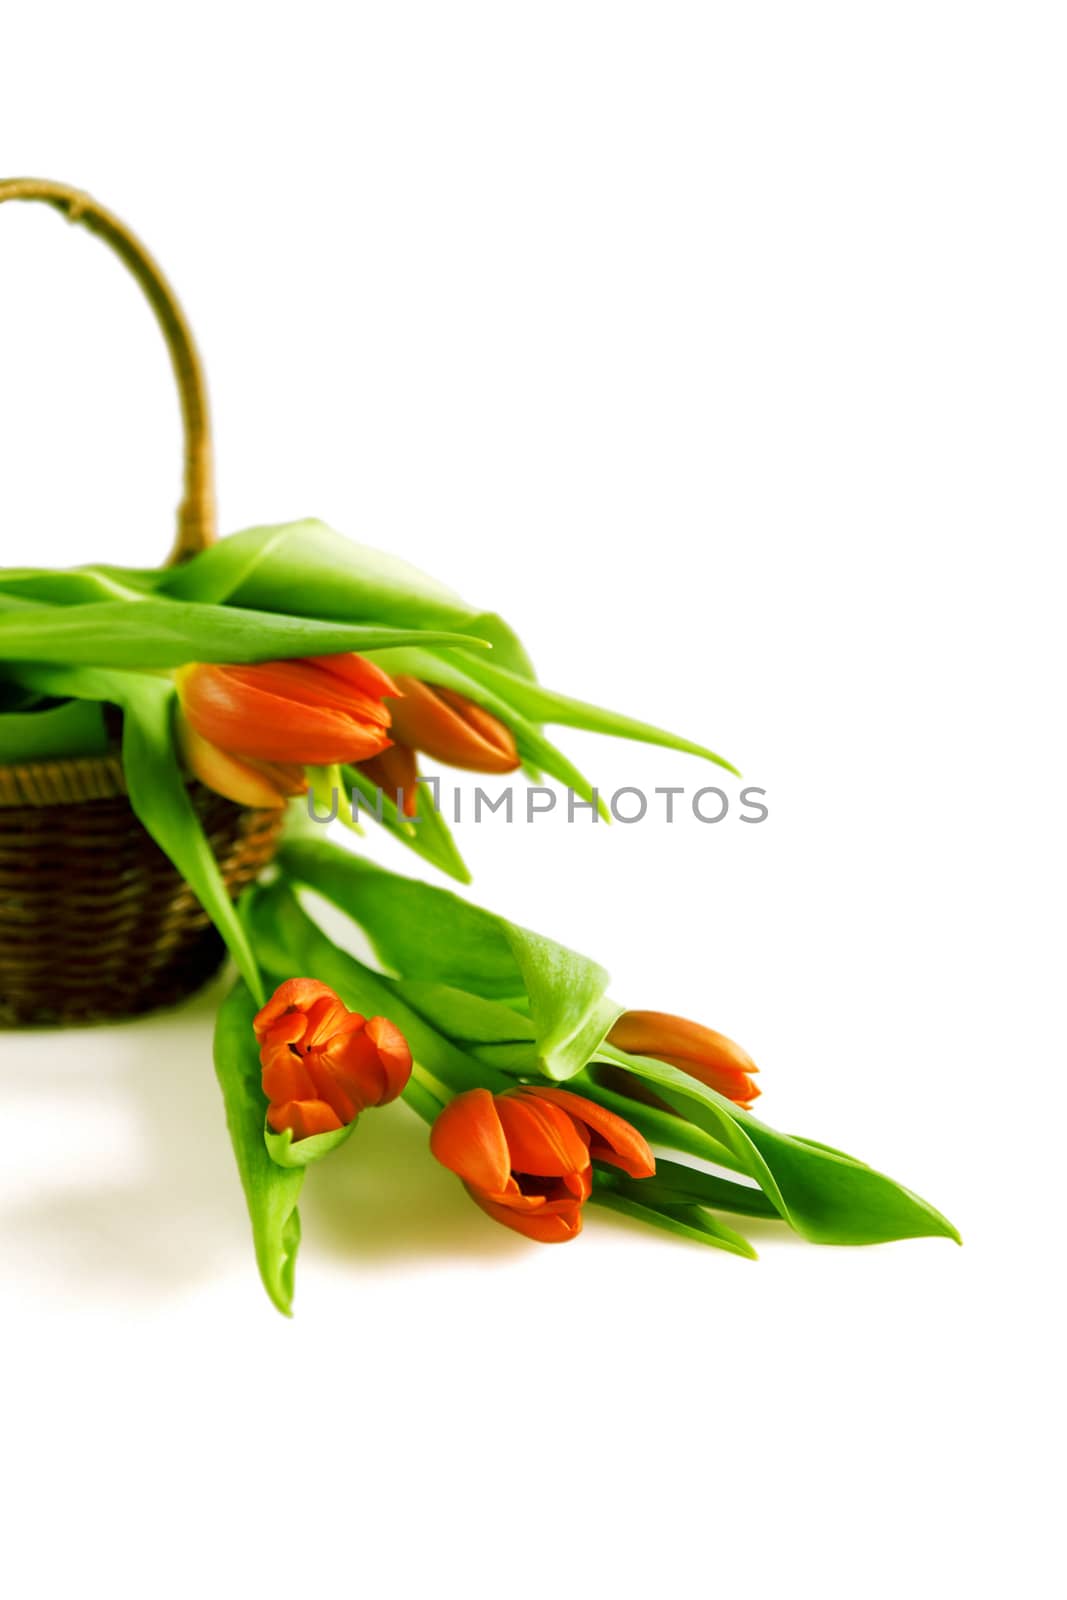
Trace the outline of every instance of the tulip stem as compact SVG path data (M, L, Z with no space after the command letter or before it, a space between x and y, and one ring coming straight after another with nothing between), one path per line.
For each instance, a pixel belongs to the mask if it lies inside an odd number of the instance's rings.
M402 1096L406 1103L429 1124L433 1124L445 1105L452 1097L447 1088L417 1063L413 1063L411 1076Z

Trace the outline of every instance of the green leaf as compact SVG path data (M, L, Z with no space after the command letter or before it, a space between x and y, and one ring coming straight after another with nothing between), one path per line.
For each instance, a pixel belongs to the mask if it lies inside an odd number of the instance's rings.
M146 598L134 605L126 601L105 601L67 607L41 605L0 612L0 660L42 662L138 669L170 669L192 661L241 663L369 650L416 643L482 648L479 641L454 634L374 625L341 624L198 603Z
M395 989L409 1005L447 1037L469 1044L500 1045L522 1041L526 1049L526 1059L535 1059L535 1030L531 1018L500 1002L483 998L460 989L439 983L396 980Z
M22 674L43 692L117 704L123 711L122 757L130 803L139 820L188 883L221 934L252 994L262 1003L261 981L255 960L192 802L179 763L172 729L176 692L172 681L152 675L94 669L37 666Z
M604 1173L598 1171L592 1201L598 1204L687 1239L753 1260L757 1259L757 1253L744 1237L698 1206L651 1204L643 1203L603 1183Z
M943 1215L921 1197L855 1158L833 1153L818 1145L780 1133L751 1117L745 1132L772 1174L787 1208L787 1218L799 1233L816 1242L832 1244L870 1244L914 1237L944 1236L960 1244L959 1232Z
M531 722L564 725L602 734L611 735L687 753L707 760L738 776L739 772L731 763L704 746L629 717L567 697L506 669L505 665L496 660L472 660L464 667L469 675L499 699Z
M40 709L0 714L0 761L11 763L106 754L110 745L101 705L88 700L69 700L59 704L47 704Z
M588 958L531 931L506 922L505 929L522 974L542 1068L552 1079L565 1080L582 1070L623 1009L604 994L610 974Z
M451 893L389 872L327 840L303 837L284 841L278 862L283 871L327 897L365 930L384 966L403 977L464 988L489 998L510 999L523 995L521 974L500 919Z
M115 572L94 566L63 570L41 569L0 569L0 591L24 601L57 605L73 605L103 601L141 601L144 597L145 587L126 582Z
M451 1096L446 1086L433 1080L427 1081L426 1076L418 1063L414 1063L411 1077L402 1097L407 1104L426 1122L432 1125Z
M300 905L290 886L282 878L266 886L255 886L242 897L240 918L255 946L256 956L274 981L297 975L312 977L331 986L347 1007L366 1016L385 1015L404 1035L415 1059L452 1093L480 1085L507 1087L507 1082L486 1071L408 1006L391 980L372 971L330 939Z
M349 540L314 518L294 523L249 529L226 537L208 550L162 575L159 589L176 599L228 603L236 607L342 621L371 621L409 627L413 623L451 628L455 622L470 621L475 613L445 586L394 556Z
M469 622L457 627L457 631L480 638L492 646L494 662L522 678L535 679L536 675L530 657L518 636L499 615L488 613L480 613Z
M263 1284L274 1305L285 1315L291 1315L296 1257L300 1239L300 1222L297 1204L303 1181L303 1169L279 1166L268 1154L263 1131L267 1102L262 1092L259 1056L252 1025L258 1005L243 984L238 982L221 1005L216 1021L214 1051L216 1071L224 1100L227 1123L251 1222L256 1258Z
M440 626L490 643L500 664L520 676L533 677L533 669L521 641L498 615L476 611L438 581L391 555L347 539L319 521L310 519L298 523L249 529L226 538L183 566L152 575L155 589L174 598L287 613L327 620L394 622L399 626ZM144 582L145 574L114 572L114 576L134 588Z
M556 746L514 706L495 693L465 670L465 657L458 657L446 648L438 650L413 646L374 652L374 660L390 674L404 674L452 689L464 695L498 718L511 730L524 765L533 772L545 772L586 801L594 799L594 789L590 782ZM610 821L610 812L604 800L599 800L600 815Z
M815 1242L831 1244L867 1244L920 1236L944 1236L959 1242L959 1235L951 1223L926 1201L854 1158L777 1132L685 1073L650 1058L633 1056L604 1045L599 1053L602 1058L617 1062L655 1086L656 1092L681 1115L723 1143L738 1167L759 1184L780 1214L799 1234Z
M346 766L341 770L350 793L359 793L364 803L359 814L378 820L379 802L381 812L380 825L422 859L460 883L469 884L472 878L454 840L452 834L426 786L420 785L417 797L417 815L415 819L407 819L400 814L395 802L356 767Z
M398 626L434 625L490 643L500 664L520 676L533 677L533 669L521 641L498 615L477 611L431 577L385 553L348 540L318 521L309 521L250 529L223 539L192 560L174 569L131 569L100 565L57 572L43 569L0 569L0 606L28 601L69 604L108 599L140 599L152 593L173 599L257 609L325 620L395 622Z
M516 1002L529 1011L536 1040L535 1068L558 1080L569 1078L584 1066L622 1008L604 996L609 975L595 962L551 940L472 905L452 893L390 873L327 842L303 838L285 843L279 858L283 870L319 892L353 918L365 930L382 962L403 979L441 984L492 1000Z
M283 1168L303 1169L331 1153L350 1138L357 1125L358 1118L340 1128L294 1141L292 1130L287 1128L279 1134L265 1124L263 1131L264 1144L271 1159Z
M736 1183L705 1171L657 1157L655 1175L651 1178L635 1180L620 1172L612 1175L619 1192L646 1203L668 1206L693 1205L754 1217L779 1221L783 1220L772 1203L759 1188Z

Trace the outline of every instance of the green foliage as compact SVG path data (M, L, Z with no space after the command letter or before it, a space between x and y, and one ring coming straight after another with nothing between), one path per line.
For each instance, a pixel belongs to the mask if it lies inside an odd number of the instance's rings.
M609 1171L598 1170L592 1199L598 1204L689 1240L723 1250L750 1259L756 1259L756 1252L746 1239L707 1210L697 1205L657 1203L649 1196L640 1200L611 1186Z
M384 975L375 972L333 942L301 906L289 884L282 878L267 886L255 886L242 897L240 918L254 945L258 959L273 983L297 975L312 976L332 988L348 1008L367 1016L385 1016L404 1034L413 1056L434 1082L444 1086L439 1100L478 1084L506 1087L508 1081L485 1072L465 1052L436 1029L405 1001L400 986Z
M303 1167L279 1165L269 1154L264 1138L264 1121L267 1105L261 1089L259 1055L252 1024L258 1006L244 985L238 982L221 1005L216 1022L214 1045L215 1068L224 1100L227 1124L251 1222L256 1258L264 1288L279 1312L291 1315L296 1258L300 1239L300 1221L297 1205L304 1178Z
M607 973L591 960L445 891L390 874L321 840L300 840L284 847L280 866L290 877L315 889L357 922L396 981L395 988L421 1017L458 1044L481 1071L522 1081L571 1079L570 1086L625 1116L657 1147L699 1157L742 1175L758 1186L766 1201L757 1200L753 1189L668 1162L651 1190L643 1179L635 1190L616 1187L615 1196L647 1206L652 1198L676 1219L692 1204L767 1216L767 1207L804 1237L820 1243L865 1244L931 1234L959 1239L954 1227L926 1201L855 1158L805 1139L780 1134L682 1070L648 1058L629 1055L603 1042L621 1008L606 996ZM597 1063L624 1068L654 1091L663 1108L645 1104L599 1082Z
M381 790L357 767L344 766L341 774L349 792L358 795L364 803L360 810L360 817L371 817L391 835L444 874L463 884L470 884L471 876L445 820L433 803L431 795L425 785L420 785L417 794L417 815L409 820L399 812L394 799Z
M944 1236L960 1242L956 1228L929 1203L853 1157L807 1140L780 1134L714 1091L678 1069L648 1058L629 1055L610 1046L602 1046L597 1056L623 1066L650 1085L683 1121L689 1122L721 1144L724 1154L714 1158L756 1181L779 1215L804 1237L823 1244L868 1244L921 1236ZM658 1123L658 1135L669 1139L669 1124ZM644 1113L639 1110L629 1118L640 1128Z
M161 574L157 590L176 598L346 622L369 620L405 627L442 628L490 643L500 664L520 676L532 676L532 667L520 640L499 616L475 610L438 581L392 555L345 538L320 521L309 519L292 524L255 528L232 535L183 566Z
M556 1080L568 1078L584 1066L620 1010L604 996L609 975L597 963L557 943L470 904L450 892L392 874L325 841L302 838L285 844L279 859L283 871L322 894L360 923L385 966L404 980L417 980L512 1004L526 1014L534 1031L530 1067ZM463 1027L461 1019L448 1016L448 996L439 994L437 1019L448 1033Z
M146 598L139 601L109 600L69 606L33 605L0 612L0 660L98 666L142 670L171 669L189 662L243 663L355 651L362 652L408 644L465 646L472 649L487 649L480 641L451 633L371 624L342 624L272 613L245 611L226 606Z
M655 1177L639 1180L598 1166L594 1201L682 1237L747 1257L755 1251L718 1213L783 1223L816 1243L863 1244L928 1234L959 1239L953 1225L921 1198L849 1155L803 1138L778 1133L681 1070L618 1050L604 1042L621 1007L607 995L608 973L590 958L450 893L385 871L316 837L309 823L282 848L280 878L232 905L188 794L174 745L175 687L166 673L190 661L244 662L359 650L394 674L407 674L463 693L512 729L527 774L547 773L588 801L595 789L542 731L549 723L643 741L736 769L703 745L540 686L521 642L499 616L475 609L428 576L385 554L354 544L317 521L246 530L176 568L154 572L98 566L56 572L11 568L0 576L0 760L30 760L106 751L105 705L123 710L123 758L133 810L191 886L224 936L242 977L219 1011L214 1055L263 1282L275 1306L289 1314L300 1228L297 1204L305 1169L351 1137L352 1127L300 1141L268 1129L252 1020L264 997L260 968L275 982L301 974L327 982L351 1009L388 1018L405 1034L417 1065L404 1098L429 1121L456 1092L562 1082L628 1119L660 1153ZM383 796L381 824L429 863L464 883L469 876L447 826L422 790L414 824ZM369 939L383 970L375 971L329 940L296 896L296 886L312 889L345 912ZM343 780L376 810L375 787L355 768Z
M101 705L89 701L69 700L58 704L52 701L43 702L39 709L0 712L0 752L5 763L28 762L53 759L103 755L108 751L109 741Z

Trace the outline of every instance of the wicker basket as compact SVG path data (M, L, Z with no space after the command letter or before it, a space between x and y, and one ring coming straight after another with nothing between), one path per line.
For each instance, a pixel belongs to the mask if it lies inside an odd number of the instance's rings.
M224 945L190 888L139 823L129 803L118 754L0 766L0 1025L80 1023L141 1013L186 998L212 975L223 959ZM215 541L215 519L210 428L202 366L184 314L158 266L124 225L84 194L51 182L25 179L0 182L0 200L44 201L91 229L114 249L143 287L166 338L180 394L185 444L184 500L179 510L177 539L167 564L180 563ZM244 809L192 782L189 793L233 897L272 859L281 826L280 812Z

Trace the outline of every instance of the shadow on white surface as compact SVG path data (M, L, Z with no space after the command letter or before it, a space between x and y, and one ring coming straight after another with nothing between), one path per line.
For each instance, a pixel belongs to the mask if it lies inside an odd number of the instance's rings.
M234 1165L211 1059L212 1023L224 987L216 983L179 1010L128 1023L80 1030L7 1033L0 1043L0 1101L6 1125L20 1130L3 1182L5 1223L0 1251L9 1292L82 1301L115 1296L149 1305L220 1275L255 1271L245 1205ZM532 1247L491 1223L428 1152L426 1126L402 1105L367 1114L350 1142L308 1176L302 1199L302 1266L333 1256L376 1270L423 1260L444 1265L458 1257L494 1260Z
M368 1265L411 1264L420 1258L446 1263L460 1256L489 1260L530 1251L530 1242L490 1221L466 1194L458 1180L435 1162L428 1149L426 1125L402 1105L365 1115L352 1138L331 1158L310 1175L301 1207L305 1239L310 1238L316 1248Z
M0 1105L22 1131L20 1172L9 1173L3 1251L8 1273L36 1292L81 1298L114 1295L154 1301L225 1268L237 1248L244 1219L241 1192L219 1158L220 1103L211 1063L211 1020L221 989L213 984L180 1010L128 1023L75 1030L43 1030L6 1034L0 1058Z

